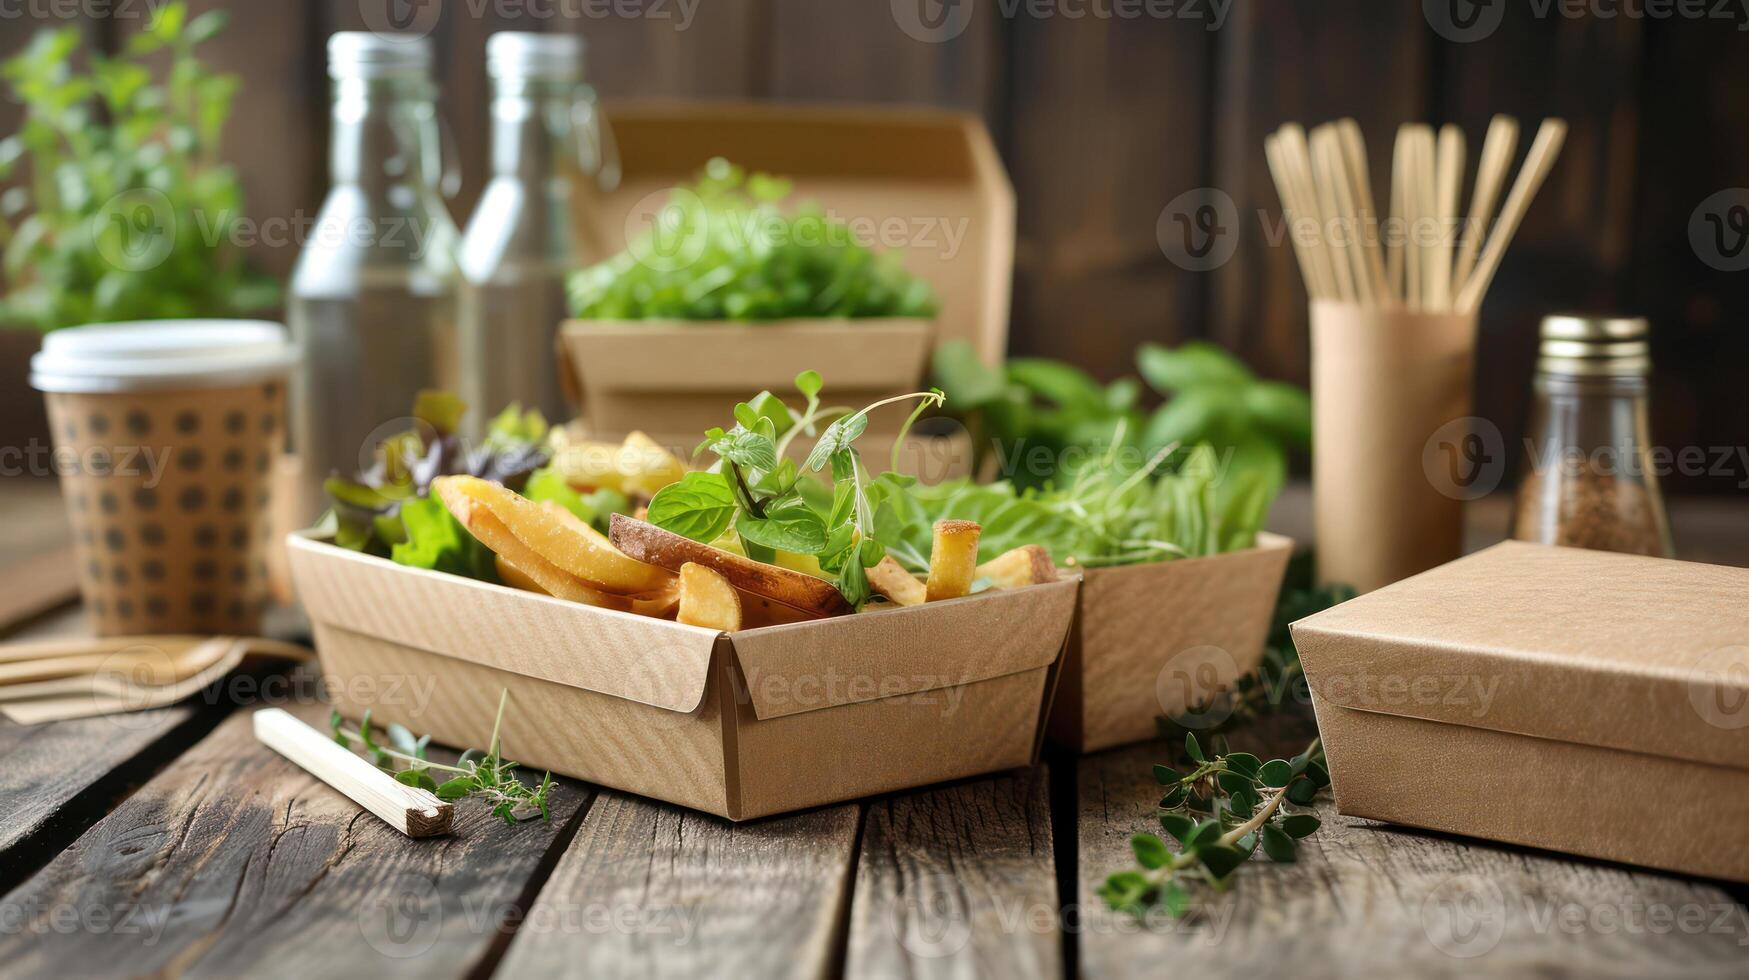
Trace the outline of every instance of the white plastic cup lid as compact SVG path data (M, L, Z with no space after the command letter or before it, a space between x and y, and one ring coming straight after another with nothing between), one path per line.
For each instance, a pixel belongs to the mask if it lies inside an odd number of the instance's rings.
M85 326L50 332L31 362L31 385L42 392L99 393L195 385L204 387L286 375L297 361L297 352L282 325L264 321L226 320L167 320Z

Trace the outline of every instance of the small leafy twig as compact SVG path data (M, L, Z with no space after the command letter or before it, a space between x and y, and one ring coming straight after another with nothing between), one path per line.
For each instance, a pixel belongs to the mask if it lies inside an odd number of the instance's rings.
M1276 863L1291 863L1296 859L1297 840L1315 832L1320 822L1314 814L1288 811L1285 805L1308 806L1329 782L1320 740L1316 739L1292 759L1261 760L1251 753L1223 752L1208 757L1194 735L1186 735L1185 752L1195 764L1187 774L1159 764L1154 767L1155 780L1169 788L1160 802L1159 824L1180 848L1175 852L1155 833L1137 833L1130 840L1140 868L1112 874L1098 892L1114 910L1140 915L1157 908L1179 917L1190 908L1191 888L1200 882L1221 891L1230 886L1232 874L1260 848Z
M430 736L415 738L405 727L391 723L385 731L394 748L377 743L368 710L364 713L357 731L344 728L344 720L337 710L331 713L330 724L335 742L350 749L357 743L381 768L392 773L398 782L432 792L445 802L472 797L486 801L493 814L512 824L537 812L543 820L550 820L549 805L552 776L547 772L537 787L531 788L514 774L519 765L502 758L500 734L508 693L502 692L487 752L470 749L453 766L434 762L425 757ZM455 774L441 784L430 775L430 771Z

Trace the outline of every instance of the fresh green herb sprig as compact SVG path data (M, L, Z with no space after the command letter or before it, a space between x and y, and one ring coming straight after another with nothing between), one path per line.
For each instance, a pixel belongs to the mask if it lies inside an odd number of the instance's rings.
M398 783L430 791L445 802L474 798L487 804L493 814L511 825L538 814L542 820L550 820L550 794L553 784L550 773L544 774L538 785L531 787L514 774L520 765L502 758L500 734L508 692L502 691L488 751L473 749L464 752L455 766L432 762L427 757L429 736L414 737L403 725L390 724L384 732L391 745L378 744L368 709L356 730L349 730L337 709L331 714L330 725L335 741L345 748L359 748L381 768L392 773ZM440 783L433 773L445 774L446 778Z
M1130 840L1139 867L1111 875L1098 891L1112 909L1142 916L1156 908L1176 917L1191 911L1194 889L1205 885L1219 891L1230 888L1234 872L1260 850L1278 864L1296 860L1297 841L1316 831L1321 823L1314 814L1292 811L1289 806L1309 806L1330 782L1320 742L1316 739L1293 758L1264 760L1250 753L1226 751L1224 742L1207 756L1194 734L1184 740L1190 770L1182 773L1165 765L1154 766L1154 778L1166 788L1158 819L1163 832L1179 846L1176 852L1156 833L1137 833Z
M790 181L745 170L719 158L709 161L695 185L677 188L656 216L650 232L632 241L625 253L574 274L568 285L572 310L578 318L616 320L663 319L761 321L797 318L933 317L939 305L929 283L907 274L897 253L876 253L858 241L851 227L809 204L787 214L782 207L792 188Z
M735 427L711 429L697 451L714 453L719 461L708 471L689 473L679 482L659 491L651 501L647 518L658 526L700 542L713 543L732 530L745 554L757 560L776 563L782 554L805 556L832 578L847 601L858 608L872 596L866 572L888 554L888 547L899 545L904 531L896 504L915 482L892 471L871 477L854 443L867 429L870 412L914 399L919 404L897 436L895 446L901 445L910 426L924 409L942 404L939 391L921 392L884 399L859 410L823 407L819 396L824 384L818 372L806 371L794 380L807 404L798 413L767 391L734 407ZM805 462L798 466L785 452L797 437L818 431L818 438ZM828 474L830 482L814 479L809 474Z
M178 1L152 6L152 19L113 56L80 52L84 30L73 26L41 32L0 70L25 117L15 133L0 141L0 180L12 184L0 222L7 290L0 302L0 325L47 331L78 324L196 316L234 316L273 307L280 297L275 280L250 268L233 232L244 219L241 180L220 158L220 138L239 86L238 76L212 71L195 49L222 31L228 15L219 9L190 17L187 3ZM155 79L150 60L169 55L162 81Z

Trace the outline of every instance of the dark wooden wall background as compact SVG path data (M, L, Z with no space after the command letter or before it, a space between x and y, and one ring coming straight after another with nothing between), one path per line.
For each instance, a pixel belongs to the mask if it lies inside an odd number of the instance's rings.
M1237 351L1265 375L1304 381L1308 370L1304 296L1289 250L1266 245L1256 211L1279 208L1260 152L1264 136L1284 121L1356 116L1370 138L1373 174L1386 174L1394 126L1405 120L1455 121L1466 128L1473 163L1489 114L1508 111L1525 121L1525 146L1537 119L1556 113L1572 122L1566 150L1516 242L1484 308L1479 410L1513 436L1524 409L1538 316L1560 308L1642 312L1654 318L1658 367L1655 436L1669 447L1749 444L1749 272L1721 273L1701 261L1688 241L1689 218L1699 202L1721 189L1749 185L1749 39L1739 10L1735 20L1536 15L1536 5L1502 1L1505 22L1486 40L1453 44L1432 31L1417 0L1234 0L1219 31L1203 19L1034 16L1014 0L972 0L969 28L946 43L920 43L899 28L889 0L700 0L689 28L679 31L677 0L422 0L435 19L446 114L460 137L468 181L454 208L465 220L481 187L487 152L484 39L497 30L581 31L590 41L590 77L605 94L938 104L978 112L990 123L1020 199L1012 351L1071 359L1107 379L1128 372L1137 343L1205 337ZM385 0L195 0L195 8L228 7L233 26L207 49L209 60L245 79L226 149L243 173L253 217L314 215L324 192L327 96L322 43L333 30L363 28ZM1213 273L1184 272L1156 244L1155 223L1166 201L1202 185L1226 190L1244 217L1237 255ZM86 24L96 42L111 48L139 27L146 0L112 0L116 12ZM9 52L45 23L25 17L0 19L0 38ZM1731 493L1749 476L1741 462L1732 475L1673 483ZM295 249L261 249L260 263L284 276ZM1070 0L1058 11L1090 9L1090 0Z

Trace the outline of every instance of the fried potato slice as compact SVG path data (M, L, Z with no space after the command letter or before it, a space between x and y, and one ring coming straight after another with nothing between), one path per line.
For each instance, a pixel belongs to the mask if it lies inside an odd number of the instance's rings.
M1013 549L977 567L975 571L976 580L988 580L991 588L1006 589L1057 581L1056 569L1045 548L1038 545L1027 545Z
M592 589L557 568L543 562L537 556L530 565L540 570L535 575L528 572L499 553L495 560L499 575L504 584L518 589L556 597L593 606L621 611L635 611L633 601L620 596L615 596ZM496 518L487 513L482 520L495 523Z
M930 566L926 587L926 601L931 602L960 597L968 594L976 575L978 546L982 527L976 522L961 520L943 520L934 525Z
M720 573L703 565L688 562L683 565L679 573L678 623L732 632L742 627L742 609L739 594L733 585Z
M561 428L553 436L554 451L551 464L570 485L577 488L602 488L648 498L666 486L679 480L687 471L686 465L673 453L642 432L631 432L621 444L578 439Z
M921 605L927 601L926 586L889 555L866 572L871 587L874 591L901 606Z
M432 486L446 505L470 531L475 530L463 513L489 513L525 548L591 588L616 595L652 598L672 586L673 574L668 570L623 554L606 537L562 508L546 508L495 483L468 476L439 477ZM510 554L513 563L535 574L518 555ZM482 541L501 555L507 552L481 537Z
M669 450L641 431L633 431L627 435L620 452L618 465L623 477L623 484L626 491L646 497L653 497L656 492L669 485L680 481L687 471L685 464Z
M687 563L697 563L716 570L738 588L793 608L813 618L845 614L854 611L834 584L804 573L757 561L686 538L642 521L616 514L610 521L610 537L613 545L632 558L677 571Z

